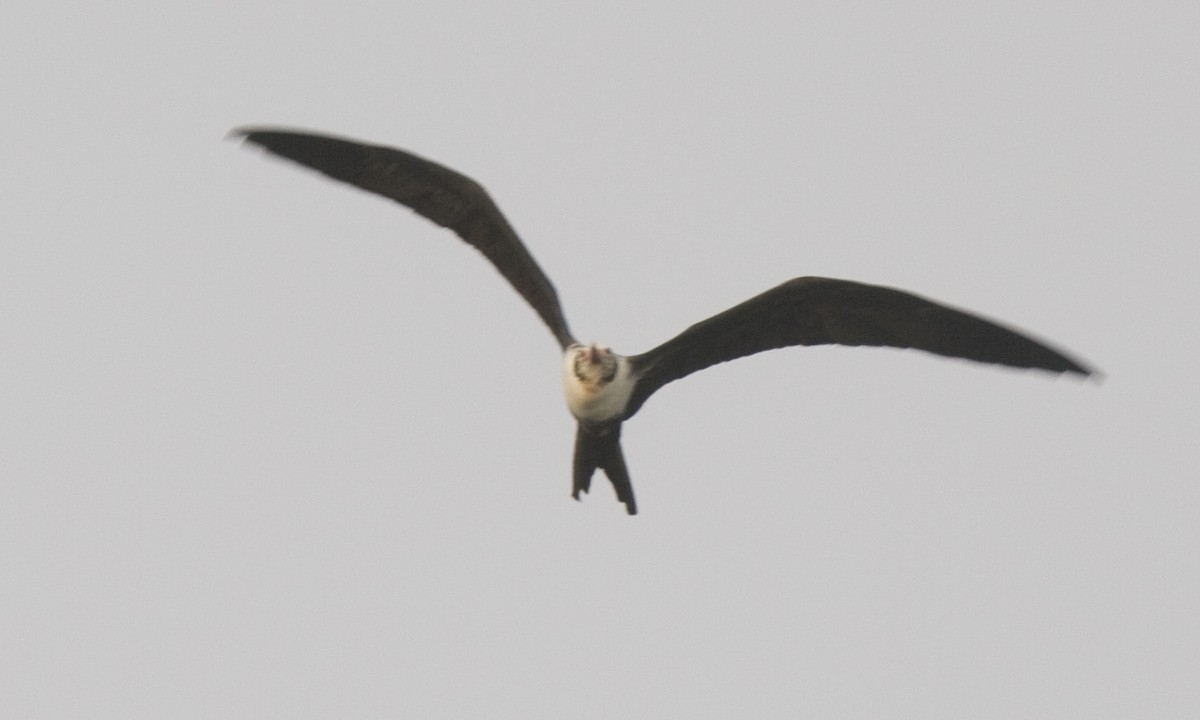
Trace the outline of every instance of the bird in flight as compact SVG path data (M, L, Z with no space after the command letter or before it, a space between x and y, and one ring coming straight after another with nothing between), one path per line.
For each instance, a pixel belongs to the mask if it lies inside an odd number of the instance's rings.
M604 471L630 516L638 510L620 443L622 424L636 414L649 397L663 386L710 366L772 349L801 345L883 346L909 348L986 363L1088 376L1095 372L1082 363L1026 335L983 318L901 290L831 278L798 276L686 329L677 336L644 353L625 357L600 344L581 344L570 331L553 285L483 187L467 176L406 151L336 137L272 128L243 128L231 133L269 152L315 170L327 176L397 202L438 225L449 229L485 256L543 320L563 350L562 371L566 404L577 422L573 467L572 497L588 492L596 469Z

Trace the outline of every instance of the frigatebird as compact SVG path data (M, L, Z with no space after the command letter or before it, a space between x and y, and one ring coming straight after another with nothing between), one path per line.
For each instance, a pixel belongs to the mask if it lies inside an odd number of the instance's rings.
M341 181L400 203L425 218L452 231L484 255L543 320L561 347L565 402L577 422L573 467L572 497L588 492L596 469L604 471L630 516L638 513L631 482L620 444L621 428L658 388L710 366L764 351L798 345L884 346L915 349L978 362L1087 376L1095 372L1078 361L1022 333L976 315L897 289L825 277L796 277L690 327L672 339L640 355L623 356L600 344L580 344L570 331L554 287L482 185L463 174L403 150L336 137L274 128L243 128L231 133L276 155Z

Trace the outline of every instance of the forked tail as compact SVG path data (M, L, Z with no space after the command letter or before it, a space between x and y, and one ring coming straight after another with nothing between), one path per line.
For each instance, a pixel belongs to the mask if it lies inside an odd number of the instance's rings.
M628 514L637 515L637 509L630 478L620 446L620 423L601 426L587 426L583 423L578 423L573 466L573 497L579 501L580 494L589 492L592 476L598 468L603 470L613 485L618 500L626 505Z

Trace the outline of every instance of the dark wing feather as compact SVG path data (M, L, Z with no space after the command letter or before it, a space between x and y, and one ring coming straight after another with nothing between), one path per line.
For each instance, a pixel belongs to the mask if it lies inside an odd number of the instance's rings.
M1091 374L1093 370L1032 338L982 318L899 290L828 278L804 277L793 279L695 325L651 351L630 358L635 375L639 377L625 417L631 417L652 393L666 384L712 365L768 350L797 345L885 346L918 349L946 356L1022 368L1038 368L1057 373Z
M402 150L314 134L268 129L245 129L234 132L271 153L316 170L332 178L396 201L435 223L450 229L466 242L484 254L539 315L564 349L574 342L567 325L554 287L482 186L473 180L450 169Z

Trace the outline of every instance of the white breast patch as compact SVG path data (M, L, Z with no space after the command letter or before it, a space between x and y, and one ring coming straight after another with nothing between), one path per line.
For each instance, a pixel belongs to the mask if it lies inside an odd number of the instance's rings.
M568 408L577 419L593 422L605 422L619 418L627 406L636 381L631 375L629 363L626 358L618 356L618 367L616 376L609 383L585 382L575 375L573 353L569 351L564 355L563 368L564 392Z

